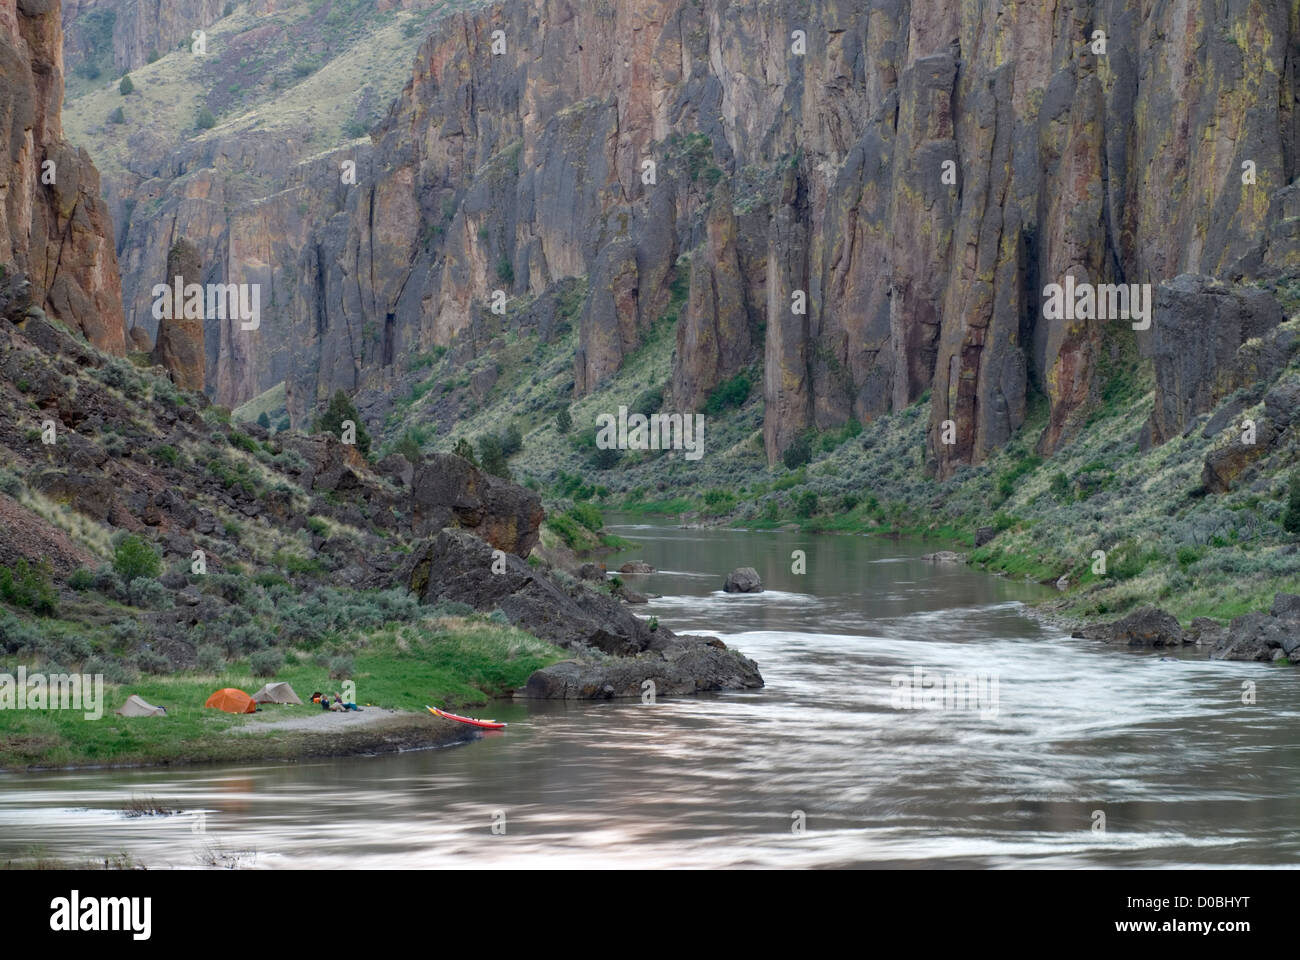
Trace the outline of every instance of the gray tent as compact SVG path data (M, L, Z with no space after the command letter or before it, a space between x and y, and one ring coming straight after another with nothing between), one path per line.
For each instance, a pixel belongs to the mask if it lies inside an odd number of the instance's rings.
M302 702L290 685L286 682L278 682L265 685L252 696L253 701L259 703L302 704Z
M131 695L120 709L115 712L119 715L129 717L166 716L166 708L151 705L137 695Z

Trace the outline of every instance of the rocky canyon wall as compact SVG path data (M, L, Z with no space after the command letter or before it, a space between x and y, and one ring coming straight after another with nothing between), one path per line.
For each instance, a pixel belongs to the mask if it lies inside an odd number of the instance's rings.
M409 355L465 334L497 289L523 299L566 277L588 276L573 376L579 394L612 375L671 301L673 279L689 277L668 403L695 407L723 378L762 360L767 455L774 460L799 432L876 417L931 392L930 466L941 474L984 457L1021 427L1033 393L1045 394L1051 413L1038 445L1048 453L1068 439L1096 398L1099 361L1132 331L1126 321L1043 319L1042 287L1072 274L1079 282L1159 284L1189 271L1234 280L1259 266L1296 169L1298 0L1071 0L1058 4L906 0L740 3L723 0L523 0L444 17L420 49L409 83L369 142L286 170L284 190L228 219L215 201L221 185L175 167L186 196L170 191L166 216L144 226L158 236L137 249L152 264L177 236L221 235L228 279L260 277L274 287L274 305L258 334L209 329L209 384L230 404L285 378L295 418L340 387L379 399ZM274 145L243 143L212 148L251 156ZM356 184L339 183L339 162L356 161ZM950 422L957 442L940 442Z
M120 355L125 353L122 301L111 219L101 195L99 176L86 153L73 148L64 138L60 119L63 90L62 37L59 0L0 0L0 208L0 266L27 275L31 303L85 336L98 348Z

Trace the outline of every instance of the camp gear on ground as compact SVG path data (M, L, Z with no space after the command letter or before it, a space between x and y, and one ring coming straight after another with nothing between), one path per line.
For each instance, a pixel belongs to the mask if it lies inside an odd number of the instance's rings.
M228 713L237 714L253 713L256 709L256 702L244 691L233 688L224 688L213 693L205 703L205 707L212 707Z

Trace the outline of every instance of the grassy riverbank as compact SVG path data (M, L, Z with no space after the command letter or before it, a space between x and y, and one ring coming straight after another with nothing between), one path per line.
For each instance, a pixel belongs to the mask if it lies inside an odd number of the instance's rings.
M355 684L357 700L363 707L386 708L402 712L353 729L260 731L231 735L238 728L286 717L322 718L319 706L266 705L260 714L235 716L202 706L213 690L232 686L252 693L270 679L288 681L305 701L314 690L337 691L341 680L330 678L330 667L291 650L274 677L254 677L247 659L232 662L216 673L188 671L165 676L143 674L131 682L105 684L104 716L91 721L75 710L0 710L0 761L6 769L100 765L136 765L293 759L343 755L448 743L464 738L468 728L431 717L422 708L428 703L456 706L481 703L523 685L530 673L563 657L560 650L519 630L484 617L431 617L413 622L388 625L358 638L347 675ZM132 693L168 709L167 717L125 718L112 713ZM47 669L38 659L26 662L29 671ZM13 671L18 663L9 661L4 669Z

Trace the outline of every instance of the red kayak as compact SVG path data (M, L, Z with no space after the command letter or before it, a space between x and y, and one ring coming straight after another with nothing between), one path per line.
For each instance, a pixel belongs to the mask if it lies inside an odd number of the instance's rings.
M431 706L426 705L426 709L431 713L437 716L469 725L489 729L502 729L508 725L503 722L470 718L453 714Z

